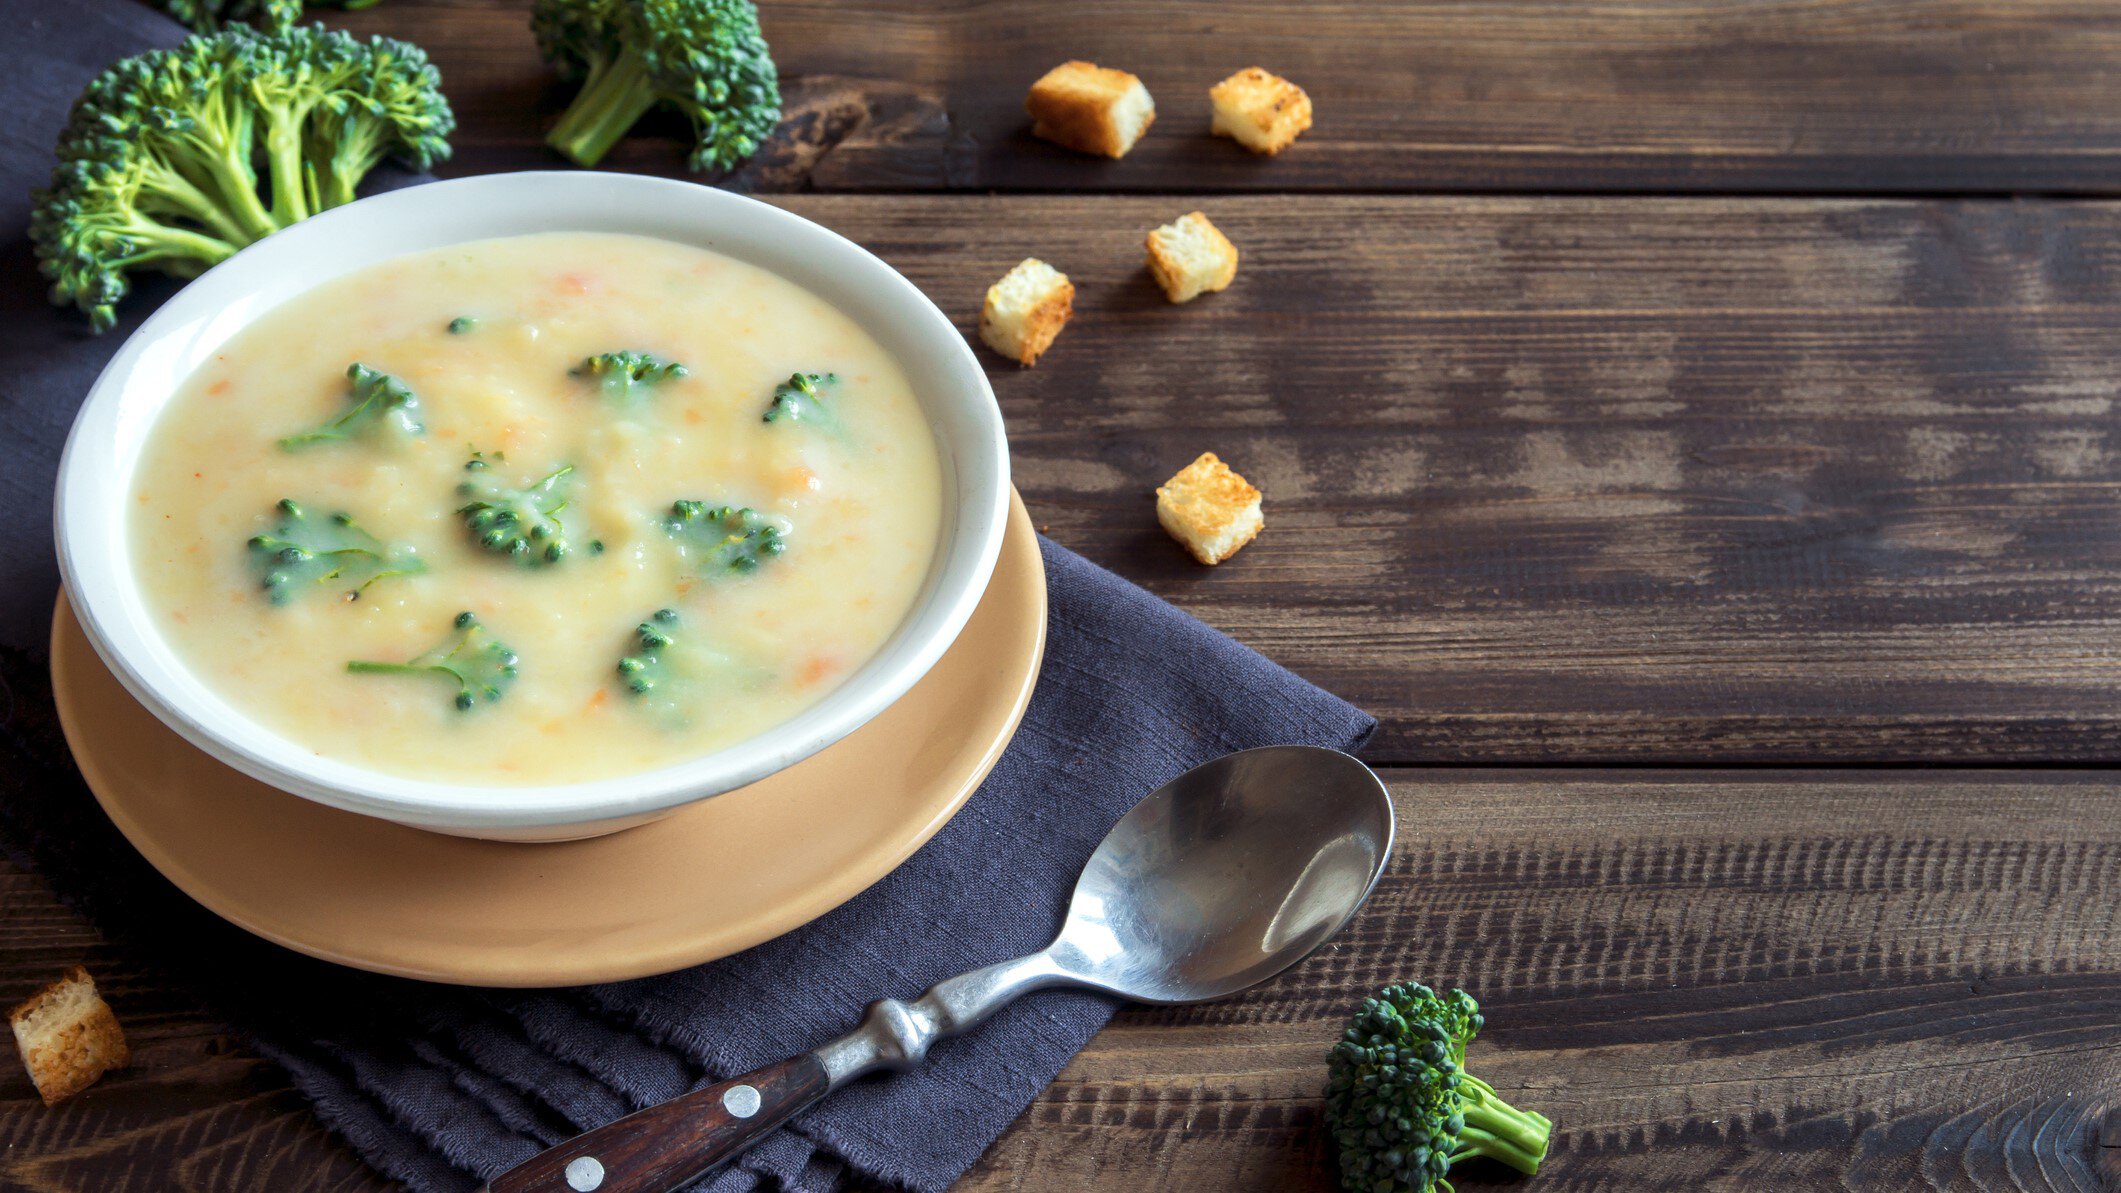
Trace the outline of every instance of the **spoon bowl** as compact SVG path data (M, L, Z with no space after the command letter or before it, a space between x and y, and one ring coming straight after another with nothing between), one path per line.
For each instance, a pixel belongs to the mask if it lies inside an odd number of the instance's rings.
M1107 833L1079 877L1062 930L1045 950L944 980L910 1003L889 997L872 1004L857 1030L816 1049L642 1110L549 1149L495 1179L485 1193L668 1193L725 1162L817 1099L866 1073L918 1066L936 1041L969 1030L1027 991L1056 986L1088 988L1147 1003L1178 1004L1224 997L1270 978L1309 954L1341 928L1366 900L1390 857L1395 821L1387 789L1363 763L1333 750L1276 745L1227 755L1175 777L1140 802Z
M1365 765L1340 752L1307 746L1272 746L1230 754L1185 772L1144 799L1115 825L1093 854L1077 883L1064 927L1049 953L1076 982L1144 1003L1173 1004L1225 997L1271 977L1307 955L1340 929L1368 897L1391 853L1395 821L1386 788Z

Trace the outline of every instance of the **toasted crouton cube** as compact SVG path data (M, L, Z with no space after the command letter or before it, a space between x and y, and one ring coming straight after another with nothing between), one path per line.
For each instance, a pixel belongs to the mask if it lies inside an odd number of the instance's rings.
M981 338L996 351L1026 367L1032 365L1047 350L1071 316L1075 288L1066 276L1037 258L1026 258L988 289L980 320Z
M1263 526L1262 493L1223 463L1213 452L1206 452L1157 489L1157 511L1160 524L1204 565L1215 565L1228 558L1256 536Z
M23 1061L45 1105L54 1105L84 1090L106 1072L130 1063L129 1049L117 1019L98 994L91 975L77 965L48 987L10 1011L9 1020Z
M1231 76L1210 89L1213 112L1212 133L1232 137L1256 154L1277 154L1312 124L1312 104L1307 94L1294 83L1254 66Z
M1130 150L1155 119L1154 102L1140 78L1126 71L1102 68L1085 61L1070 61L1049 71L1030 88L1025 108L1033 120L1032 134L1081 152L1119 158Z
M1221 291L1234 279L1238 263L1238 251L1201 211L1194 211L1147 234L1147 265L1172 303L1184 303L1205 292Z

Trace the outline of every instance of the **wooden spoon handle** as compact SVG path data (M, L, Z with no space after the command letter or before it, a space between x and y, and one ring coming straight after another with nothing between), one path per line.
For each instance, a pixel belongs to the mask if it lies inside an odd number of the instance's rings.
M485 1193L668 1193L729 1160L827 1091L827 1074L815 1055L806 1053L636 1112L549 1149L490 1182Z

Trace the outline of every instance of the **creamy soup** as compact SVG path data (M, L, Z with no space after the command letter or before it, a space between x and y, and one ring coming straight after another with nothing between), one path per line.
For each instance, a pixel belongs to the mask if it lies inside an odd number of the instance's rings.
M785 279L713 252L640 237L554 234L489 240L387 261L302 295L245 330L188 380L154 427L138 477L130 524L144 590L167 638L207 686L254 718L318 754L408 776L486 786L556 783L619 775L683 761L769 730L818 700L869 659L909 612L936 550L943 501L936 445L907 378L893 358L839 310Z

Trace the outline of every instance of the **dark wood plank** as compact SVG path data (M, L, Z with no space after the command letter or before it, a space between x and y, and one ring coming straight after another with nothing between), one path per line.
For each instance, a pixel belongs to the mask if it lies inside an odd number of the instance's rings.
M1559 1122L1552 1160L1540 1189L2113 1189L2112 1123L2121 1106L2121 780L2116 774L1437 771L1390 773L1402 827L1397 857L1371 904L1330 949L1258 992L1193 1009L1128 1009L1078 1057L963 1183L965 1190L1329 1190L1318 1119L1323 1050L1355 1001L1399 977L1467 985L1490 1013L1471 1063L1513 1099ZM316 1126L273 1070L234 1051L216 1024L97 942L31 878L0 864L0 997L13 998L78 959L94 968L134 1038L140 1061L72 1103L46 1111L13 1066L0 1075L0 1189L58 1193L257 1189L350 1193L387 1187ZM1491 1175L1471 1172L1460 1187L1488 1188Z
M12 1006L72 964L85 964L120 1017L133 1050L134 1064L57 1109L43 1108L10 1043L0 1044L0 1189L12 1193L227 1193L232 1190L271 1190L277 1193L368 1193L390 1187L320 1125L277 1067L246 1053L197 1004L100 938L92 927L57 901L43 881L0 858L0 1005Z
M2102 0L1821 0L1794 6L1715 0L1558 4L1543 0L1387 0L1357 4L1251 0L1092 0L1062 5L906 0L765 0L764 25L788 80L788 135L743 181L747 186L826 189L1778 191L1801 192L2116 191L2121 175L2121 9ZM566 97L538 64L519 0L392 0L342 23L419 40L442 66L465 125L455 172L550 166L539 138ZM1159 125L1128 159L1114 164L1080 158L1027 137L1021 103L1028 84L1050 66L1078 56L1140 72L1159 101ZM1260 161L1207 134L1207 87L1254 63L1288 74L1315 96L1318 126L1280 159ZM669 173L682 165L674 123L627 142L610 165Z
M1428 771L1394 777L1403 838L1393 866L1368 908L1325 953L1250 996L1201 1008L1126 1011L1080 1055L962 1184L966 1190L1330 1190L1319 1114L1324 1052L1354 1002L1376 985L1405 977L1466 986L1482 998L1489 1022L1467 1063L1517 1104L1542 1110L1558 1123L1550 1160L1533 1183L1453 1172L1460 1189L2117 1189L2100 1130L2121 1100L2121 880L2121 786L2110 776L1820 774L1816 777Z
M1203 203L1244 253L1234 287L1181 308L1167 305L1141 266L1140 236L1196 199L796 197L788 205L874 247L971 331L985 284L1030 252L1071 273L1079 287L1076 318L1037 368L1022 371L984 352L1011 431L1017 482L1049 533L1379 715L1376 762L2101 761L2121 754L2121 474L2112 359L2121 342L2121 208L2100 203L1230 197ZM1202 449L1213 449L1266 490L1268 530L1233 561L1211 570L1194 566L1154 525L1150 490Z

